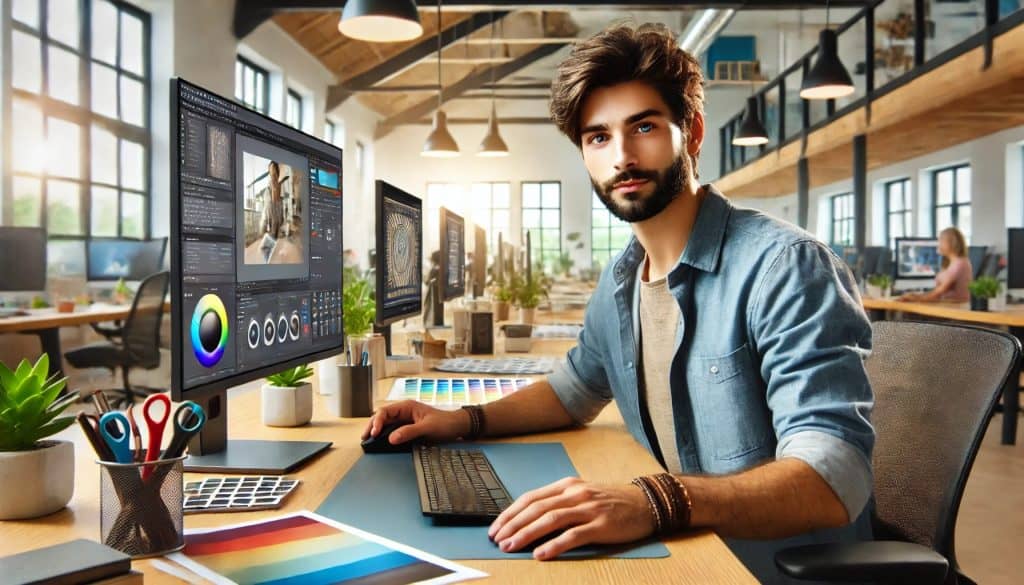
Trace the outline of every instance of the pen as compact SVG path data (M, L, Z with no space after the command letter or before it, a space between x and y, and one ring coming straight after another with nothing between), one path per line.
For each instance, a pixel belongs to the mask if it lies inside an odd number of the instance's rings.
M347 339L347 365L351 367L352 365L352 344L351 339Z
M76 417L77 421L82 428L84 434L99 458L104 461L114 461L114 456L106 442L100 437L95 427L92 425L90 415L83 413L79 413Z
M362 353L361 360L361 366L365 366L369 365L369 356L368 351L364 350Z

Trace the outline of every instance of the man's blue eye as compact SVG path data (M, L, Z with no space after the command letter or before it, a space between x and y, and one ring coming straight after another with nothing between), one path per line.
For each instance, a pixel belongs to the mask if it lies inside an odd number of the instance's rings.
M646 133L650 132L653 128L653 124L649 123L644 123L638 126L638 130L642 133Z
M605 136L601 134L597 134L599 135L594 135L591 139L592 144L593 143L600 143L604 141L605 140Z

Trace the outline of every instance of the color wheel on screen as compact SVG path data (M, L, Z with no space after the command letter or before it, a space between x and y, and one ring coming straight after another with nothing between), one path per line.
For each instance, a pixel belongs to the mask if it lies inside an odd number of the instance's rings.
M193 351L197 360L204 366L209 368L216 364L223 356L228 341L228 321L225 306L217 295L210 293L201 297L194 310L191 322L191 339Z

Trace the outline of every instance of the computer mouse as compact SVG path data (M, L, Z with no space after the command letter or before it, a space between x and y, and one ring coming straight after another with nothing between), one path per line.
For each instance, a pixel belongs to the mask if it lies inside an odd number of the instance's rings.
M390 423L383 426L380 432L376 437L372 436L362 441L361 445L365 453L371 454L384 453L394 453L411 452L414 441L409 441L396 445L390 443L389 438L392 433L399 428L406 425L404 423Z

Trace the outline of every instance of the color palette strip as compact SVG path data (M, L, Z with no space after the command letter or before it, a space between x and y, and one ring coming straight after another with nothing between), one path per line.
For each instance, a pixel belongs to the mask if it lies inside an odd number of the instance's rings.
M416 400L435 407L448 409L470 404L483 404L495 401L513 393L530 384L532 380L525 378L444 378L399 378L395 380L386 400Z

